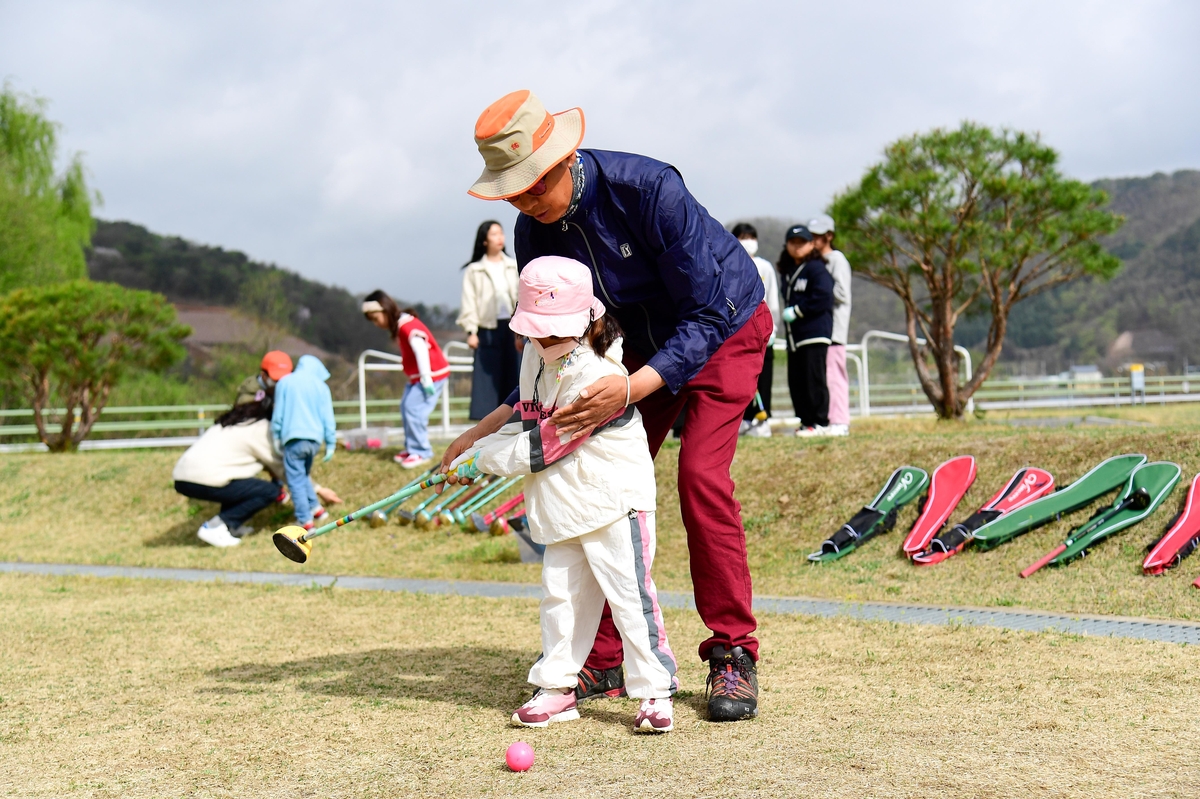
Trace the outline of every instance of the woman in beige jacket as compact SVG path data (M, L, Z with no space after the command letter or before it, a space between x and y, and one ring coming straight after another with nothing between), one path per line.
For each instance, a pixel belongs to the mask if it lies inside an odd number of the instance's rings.
M467 343L475 352L470 415L471 420L482 419L499 405L519 383L520 355L515 337L509 329L509 320L516 305L519 280L517 263L505 250L505 233L499 222L488 220L481 224L477 232L472 260L464 266L460 313L456 323L468 334Z

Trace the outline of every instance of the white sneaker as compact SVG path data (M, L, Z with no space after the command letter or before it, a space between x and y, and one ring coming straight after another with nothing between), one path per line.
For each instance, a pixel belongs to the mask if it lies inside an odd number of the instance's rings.
M849 432L849 426L846 424L831 424L827 429L827 435L834 436L848 436Z
M743 434L749 437L771 437L772 435L769 419L765 420L755 420L750 423L750 428Z
M223 521L217 516L204 523L198 531L198 537L207 544L217 547L228 547L240 544L240 540L232 535Z
M818 430L820 428L812 427L806 427L802 426L796 430L795 435L798 437L813 437L819 435Z
M751 421L743 419L740 424L738 436L746 435L751 427Z

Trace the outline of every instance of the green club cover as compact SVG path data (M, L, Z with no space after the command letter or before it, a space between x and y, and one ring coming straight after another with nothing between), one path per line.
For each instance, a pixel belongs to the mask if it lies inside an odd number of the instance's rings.
M1147 518L1169 495L1181 478L1181 468L1177 464L1168 462L1156 462L1140 466L1131 475L1124 488L1110 507L1074 531L1065 541L1067 548L1050 562L1051 565L1063 565L1083 554L1092 545ZM1145 488L1151 497L1149 506L1141 510L1132 507L1120 508L1124 500L1140 488Z
M815 562L826 562L841 558L869 539L890 529L894 525L897 511L921 494L928 484L930 475L922 469L904 465L895 471L875 498L831 537L822 543L821 549L808 555L809 560Z
M975 547L986 550L1004 543L1060 516L1086 506L1104 494L1125 483L1136 468L1146 463L1147 457L1142 454L1123 454L1103 461L1077 480L1055 492L1004 515L978 529L974 535Z

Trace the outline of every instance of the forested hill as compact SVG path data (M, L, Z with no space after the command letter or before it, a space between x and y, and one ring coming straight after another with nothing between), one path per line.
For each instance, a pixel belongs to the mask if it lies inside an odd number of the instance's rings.
M1108 241L1108 249L1123 260L1122 270L1110 282L1086 279L1016 306L1007 340L1014 346L1014 354L1043 352L1079 363L1100 363L1111 369L1133 359L1158 364L1178 373L1184 363L1200 364L1200 327L1197 323L1197 311L1200 307L1200 171L1190 170L1139 178L1103 180L1094 184L1110 194L1110 207L1125 217L1125 225Z
M384 332L364 322L359 309L359 299L344 289L309 280L288 270L253 261L241 252L196 244L178 237L161 236L130 222L98 221L87 263L91 279L114 282L128 287L157 291L175 303L235 307L264 321L284 329L328 351L353 360L364 348L389 349L389 340ZM420 316L433 329L447 329L453 326L454 313L443 308L414 305Z
M1200 171L1189 170L1146 177L1103 180L1093 184L1110 194L1110 208L1126 217L1123 226L1106 244L1123 262L1122 270L1110 281L1084 279L1016 305L1010 321L1000 370L1058 373L1073 363L1096 363L1111 371L1130 361L1143 361L1178 373L1185 363L1200 365L1200 203ZM893 295L856 274L850 335L855 341L868 329L904 331L903 307ZM759 229L761 254L773 262L778 256L785 230L797 220L760 218L751 220ZM960 321L955 333L958 342L970 347L982 346L987 330L987 316L981 313Z

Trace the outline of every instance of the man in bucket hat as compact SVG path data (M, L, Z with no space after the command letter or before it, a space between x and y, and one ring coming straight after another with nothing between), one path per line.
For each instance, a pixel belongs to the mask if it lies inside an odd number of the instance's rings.
M551 115L532 92L518 90L487 107L476 123L475 140L486 167L468 193L485 200L507 200L521 212L515 227L516 256L522 267L534 258L553 254L578 260L590 269L596 295L626 331L624 359L631 379L603 378L584 390L582 399L556 411L552 420L564 434L580 437L633 401L643 415L652 455L658 450L681 410L685 413L678 482L697 610L713 634L699 646L699 656L710 664L708 713L716 722L757 716L757 643L745 538L729 472L743 411L754 394L772 324L757 269L744 247L691 196L677 170L665 163L637 155L580 148L585 122L580 108ZM622 644L606 608L591 656L579 677L578 698L623 695ZM511 415L516 395L453 443L444 457L443 468L477 439L500 428Z

